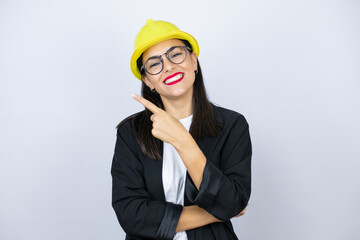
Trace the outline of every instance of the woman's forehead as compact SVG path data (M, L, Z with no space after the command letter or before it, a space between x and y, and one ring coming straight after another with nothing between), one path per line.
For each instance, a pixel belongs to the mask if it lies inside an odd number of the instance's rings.
M177 39L168 39L170 40L165 40L152 46L145 51L144 51L143 55L143 59L146 59L152 56L157 56L163 54L170 48L173 46L182 46L184 45L181 40Z

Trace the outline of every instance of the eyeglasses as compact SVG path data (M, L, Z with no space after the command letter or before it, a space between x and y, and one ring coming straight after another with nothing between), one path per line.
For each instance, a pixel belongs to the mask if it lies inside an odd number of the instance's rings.
M162 55L165 55L170 62L174 64L180 64L185 61L185 60L187 56L187 48L190 52L191 50L189 47L185 46L173 46L165 53L161 55L157 56L153 56L151 57L141 66L140 71L143 72L144 70L148 73L152 75L156 75L160 73L163 69L164 65Z

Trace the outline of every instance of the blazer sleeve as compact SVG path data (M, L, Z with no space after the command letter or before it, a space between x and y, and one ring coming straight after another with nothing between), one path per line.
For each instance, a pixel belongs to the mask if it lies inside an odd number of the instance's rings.
M116 145L111 168L112 182L112 205L120 224L126 233L135 237L155 239L173 239L178 222L183 206L174 204L169 202L157 201L152 199L147 191L143 176L142 166L134 146L135 140L132 133L127 129L119 127L117 133Z
M208 157L203 173L203 178L198 191L193 191L188 197L193 203L204 209L222 221L227 221L241 212L246 206L250 197L251 189L251 163L252 149L249 131L249 127L244 117L240 115L230 129L225 130L229 132L228 137L225 141L221 151L220 167L216 166Z

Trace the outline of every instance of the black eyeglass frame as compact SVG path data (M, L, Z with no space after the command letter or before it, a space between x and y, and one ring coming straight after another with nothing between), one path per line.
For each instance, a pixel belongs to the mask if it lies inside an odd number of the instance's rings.
M165 52L166 53L157 56L153 56L147 59L145 63L141 66L140 71L142 74L145 70L148 74L152 75L156 75L162 72L163 68L164 68L164 64L162 56L165 55L166 57L171 63L176 64L180 64L184 62L186 60L187 56L187 49L190 52L193 50L187 46L174 46L170 48ZM177 47L184 48L185 50L185 57L183 61L179 63L175 63L171 61L168 54ZM155 58L159 58L161 62L162 66L160 71L159 72L155 74L151 73L146 70L145 66L148 61L152 59L157 59Z

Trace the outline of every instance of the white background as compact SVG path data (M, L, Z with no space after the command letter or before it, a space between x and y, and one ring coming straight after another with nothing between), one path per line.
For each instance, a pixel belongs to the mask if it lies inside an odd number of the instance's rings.
M360 237L360 94L360 1L283 0L227 1L99 1L72 0L32 1L0 0L0 240L124 239L124 235L111 206L111 181L110 170L116 135L115 126L125 117L144 108L130 97L130 92L140 93L140 82L131 74L129 64L135 36L148 18L170 21L196 38L200 45L200 60L210 100L218 105L243 113L249 122L253 146L253 190L246 215L232 220L239 239L273 240L338 239L354 240Z

